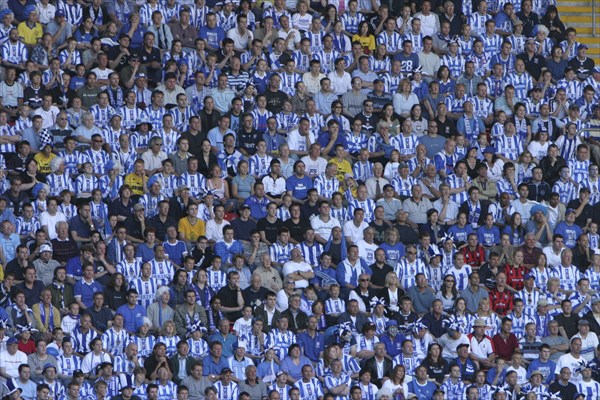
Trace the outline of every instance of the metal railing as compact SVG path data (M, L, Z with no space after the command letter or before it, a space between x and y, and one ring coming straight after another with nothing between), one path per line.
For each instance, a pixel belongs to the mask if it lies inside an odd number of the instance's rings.
M596 29L596 22L597 16L596 3L597 0L591 0L592 4L592 36L595 37L596 37L597 32Z
M587 132L593 132L598 134L598 136L593 136L594 139L600 139L600 128L590 127L585 127L578 130L576 136L580 136L582 133Z

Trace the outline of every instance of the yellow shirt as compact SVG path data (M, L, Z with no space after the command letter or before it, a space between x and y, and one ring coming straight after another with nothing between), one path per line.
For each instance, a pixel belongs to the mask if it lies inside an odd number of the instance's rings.
M186 241L189 241L195 243L198 237L206 235L206 228L205 223L202 219L197 219L196 224L192 225L187 217L179 219L178 227L178 231L182 233Z
M124 180L124 184L125 184L130 186L134 195L138 195L140 196L144 194L143 187L145 179L145 176L140 177L134 173L127 174Z
M331 159L327 162L337 165L338 168L337 177L340 182L341 187L345 188L346 187L345 182L345 174L347 173L352 174L352 168L350 164L347 160L343 159L340 162L337 157L335 157Z
M43 29L41 24L37 23L31 29L25 21L18 24L18 30L19 36L23 38L23 43L27 45L37 45L39 40L43 35Z
M364 49L372 52L375 51L376 47L376 43L375 38L373 35L369 35L365 37L355 34L352 38L352 42L356 41L360 42Z
M45 174L47 175L51 173L50 166L50 161L57 157L57 156L51 152L49 157L45 157L43 153L39 152L34 156L34 160L38 163L38 169L40 173Z

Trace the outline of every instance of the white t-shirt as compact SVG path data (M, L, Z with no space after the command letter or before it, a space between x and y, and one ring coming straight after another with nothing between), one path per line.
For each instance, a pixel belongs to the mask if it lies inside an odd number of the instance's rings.
M568 367L572 373L570 382L576 384L582 380L580 369L583 362L584 362L584 358L581 356L578 358L574 358L570 352L561 356L558 360L556 366L555 373L558 375L563 367Z
M319 157L315 160L311 159L310 156L305 156L300 159L305 165L305 172L309 177L313 178L317 176L325 173L326 167L328 162L323 157ZM289 133L288 135L288 145L289 143Z
M49 240L55 239L57 237L56 228L56 223L62 221L66 222L66 216L62 212L58 211L55 216L52 216L46 211L40 215L40 222L41 226L47 225L48 230Z
M371 243L373 244L368 244L365 240L361 239L356 244L358 248L359 252L359 257L366 262L367 266L372 264L375 263L375 252L378 248L377 244Z
M357 228L353 220L348 220L350 221L346 221L343 228L344 234L346 237L350 237L353 244L357 244L357 242L363 239L363 231L369 226L364 220Z
M527 376L527 371L522 367L521 366L517 369L516 370L513 366L507 368L507 372L514 371L517 373L517 383L520 385L524 385L528 380L526 374Z
M438 342L443 348L442 357L446 359L454 359L458 357L456 352L458 345L463 344L463 343L469 345L469 352L470 350L470 345L468 337L461 333L458 339L452 339L448 334L444 334L439 340L438 338Z
M18 368L21 364L27 364L27 355L23 352L19 350L12 356L7 350L0 353L0 368L4 368L7 375L15 378L19 377Z
M311 226L315 232L315 233L320 235L324 240L329 240L331 233L332 229L336 227L341 227L340 222L336 218L330 217L327 222L323 221L319 216L315 216L315 217L311 219Z
M311 135L309 130L308 141L307 145L307 138L299 133L298 129L294 129L288 133L288 138L287 142L289 147L291 151L307 152L310 144L316 142L316 140L313 135Z
M553 268L561 264L561 258L562 252L564 248L560 251L558 255L557 256L553 249L551 244L543 248L542 252L546 255L548 267Z
M580 338L582 342L582 345L580 353L583 358L588 362L592 361L594 357L594 353L599 343L598 337L596 333L589 331L585 339L578 333L572 337L575 338Z
M213 240L216 242L223 239L223 234L222 230L225 225L230 225L229 221L223 220L221 224L217 224L213 218L206 223L206 236L208 240Z
M56 106L51 106L47 112L41 107L35 110L34 115L38 115L42 117L43 122L42 125L42 129L47 129L53 126L56 122L56 118L60 111Z
M292 261L288 261L283 265L282 272L284 279L290 274L296 272L304 272L313 271L312 266L304 261L298 262ZM306 288L309 283L305 278L301 280L295 280L295 288Z
M327 76L331 81L331 88L336 95L340 96L346 93L352 89L352 78L349 73L345 72L340 78L336 71L332 71Z

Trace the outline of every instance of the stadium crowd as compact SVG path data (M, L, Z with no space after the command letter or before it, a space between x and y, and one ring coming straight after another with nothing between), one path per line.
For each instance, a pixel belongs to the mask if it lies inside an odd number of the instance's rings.
M433 0L196 0L2 0L0 8L0 398L11 400L528 400L600 400L600 189L600 72L573 28L564 26L553 0Z

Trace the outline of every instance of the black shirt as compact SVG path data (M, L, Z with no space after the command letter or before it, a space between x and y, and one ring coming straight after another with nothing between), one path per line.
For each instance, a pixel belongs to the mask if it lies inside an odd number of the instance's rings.
M574 69L577 74L577 78L583 81L587 79L590 75L593 68L594 70L595 63L591 58L587 57L583 60L580 60L577 56L569 61L568 65Z
M6 274L10 273L14 275L14 279L18 281L23 281L24 279L24 268L19 265L16 257L14 259L10 261L6 264L6 268L5 272Z
M269 222L266 218L261 218L257 224L257 228L259 232L264 231L266 239L271 243L275 243L277 240L277 233L280 228L283 227L283 222L278 217L274 223Z
M389 223L384 222L380 225L377 225L374 220L369 223L369 227L371 227L375 229L375 235L374 240L375 244L380 245L385 239L385 234L386 230L391 226L387 224Z
M201 145L203 140L207 138L207 134L204 130L196 134L193 134L189 131L182 133L181 137L187 139L189 143L189 148L188 152L193 155L198 156L202 153ZM204 121L201 122L204 124Z
M594 210L593 206L588 203L584 207L580 215L575 219L575 224L581 227L586 225L588 219L592 219L594 214L593 210ZM566 210L571 208L575 210L580 207L581 203L580 199L575 199L570 201L567 205Z
M161 241L166 240L166 231L168 227L177 227L177 223L174 219L167 217L164 223L159 217L159 215L152 217L148 222L148 227L152 227L152 228L156 229L156 238Z
M371 281L372 284L377 286L384 287L385 285L385 278L389 272L394 272L393 268L389 264L385 263L382 268L377 267L375 263L368 267L372 270Z
M134 203L130 198L127 205L123 205L122 199L120 197L111 202L109 206L109 212L118 216L123 216L128 218L133 216L133 207Z
M39 88L35 89L31 85L24 89L23 102L28 105L33 109L36 109L42 106L42 98L47 92L46 88L41 84Z
M553 318L559 323L559 327L563 327L566 333L569 338L573 337L578 331L578 323L580 319L578 315L572 312L570 316L566 317L563 313L558 314Z
M242 291L243 296L245 305L249 305L253 307L253 309L263 303L269 290L262 286L260 288L257 292L250 286Z
M450 118L446 117L445 122L440 122L439 117L434 120L437 123L438 127L438 134L446 138L450 138L456 134L457 133L455 124Z
M283 102L289 98L283 91L279 90L274 92L269 89L267 89L264 94L267 100L267 104L266 109L270 111L274 114L278 113L282 110L283 106Z
M246 221L242 221L241 218L237 218L231 221L231 225L234 229L234 239L239 240L250 241L250 232L257 229L257 222L250 218Z
M543 171L543 180L548 183L551 188L558 180L560 176L560 171L562 167L566 165L565 161L561 156L557 156L556 161L552 166L550 158L547 156L540 160L540 166Z
M50 92L53 98L53 103L60 107L63 106L67 107L71 107L71 103L73 99L77 94L74 89L68 88L64 91L61 85L57 87L53 88Z
M116 60L119 55L121 52L121 46L119 45L115 45L117 46L112 46L107 53L109 60ZM128 62L130 57L126 55L121 58L121 59L119 63L115 68L113 68L116 72L120 72L124 67L128 65Z
M94 323L94 327L103 332L108 329L108 321L112 320L113 316L111 311L105 306L102 306L99 311L94 310L94 307L91 307L86 310L86 314L90 315Z
M160 76L161 68L154 69L149 65L153 62L161 63L161 56L160 52L158 48L154 47L148 52L143 45L138 49L136 53L139 58L142 65L146 66L149 80L156 82L161 81Z
M409 226L407 225L403 225L395 224L394 226L399 232L399 237L401 238L401 242L406 245L407 244L416 244L418 241L418 235L416 231Z
M130 216L132 217L128 217L124 222L124 225L126 229L128 235L141 240L144 238L143 233L141 229L141 222L134 216Z
M222 287L217 294L221 300L223 307L234 308L239 307L238 302L238 296L237 292L242 289L231 289L229 285ZM224 313L229 319L234 321L241 317L242 315L241 311L235 311L237 312Z
M536 54L532 57L530 59L526 52L519 55L516 57L524 61L526 70L529 72L533 79L537 80L541 77L542 68L546 68L546 61L543 57Z
M372 134L375 130L379 119L375 114L371 114L371 116L366 116L363 112L358 113L355 118L358 118L362 123L362 129L366 132L370 134ZM371 101L375 101L372 98Z
M550 196L551 190L550 186L546 182L542 181L538 184L530 181L528 184L529 191L528 198L530 200L539 202L544 201L548 201Z
M304 232L311 227L307 219L303 218L300 218L298 223L293 222L292 218L290 218L284 222L283 225L285 227L289 230L291 238L300 243L304 241Z
M218 125L218 121L221 115L219 111L214 109L209 115L205 110L200 111L199 115L201 120L201 130L203 134L207 137L209 131ZM190 148L189 153L196 154L192 150L190 142ZM201 150L197 152L201 155Z
M301 212L302 218L304 218L309 221L311 217L319 214L319 206L317 202L315 205L311 206L307 200L301 207Z
M549 385L549 392L554 393L559 392L559 398L564 399L572 399L577 392L577 388L573 383L569 382L565 385L563 385L557 381Z
M242 128L238 130L236 148L240 149L244 149L250 156L254 155L256 152L256 144L259 138L260 138L259 134L257 130L253 129L249 132Z
M33 284L32 288L28 288L24 282L16 286L25 294L25 302L30 309L34 304L39 302L40 297L41 293L45 286L40 280L35 280Z

